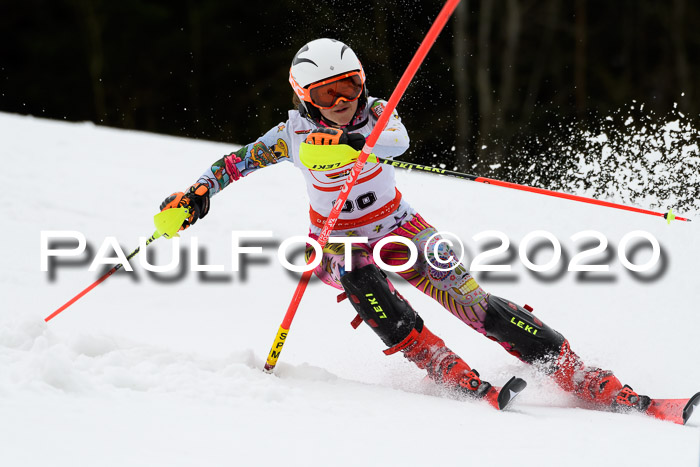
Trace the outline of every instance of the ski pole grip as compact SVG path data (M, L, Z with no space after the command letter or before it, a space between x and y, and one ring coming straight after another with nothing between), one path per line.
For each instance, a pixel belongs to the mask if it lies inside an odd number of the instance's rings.
M158 234L168 238L179 237L178 233L184 221L189 217L190 213L189 209L184 207L177 208L172 208L160 212L154 216L154 223L156 227L156 231Z

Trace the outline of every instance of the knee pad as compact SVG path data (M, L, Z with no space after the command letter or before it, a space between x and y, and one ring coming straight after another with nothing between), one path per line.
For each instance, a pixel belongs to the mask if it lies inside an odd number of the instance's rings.
M392 347L401 342L408 336L413 329L422 330L422 320L407 302L396 292L380 269L375 264L370 264L347 273L342 276L340 281L351 303L364 322L368 324L372 329L382 340L387 347Z
M558 356L565 339L562 335L545 324L529 311L507 300L490 294L487 300L488 304L484 326L487 336L501 343L508 343L511 348L510 352L516 354L524 361L530 363L546 360L554 356Z

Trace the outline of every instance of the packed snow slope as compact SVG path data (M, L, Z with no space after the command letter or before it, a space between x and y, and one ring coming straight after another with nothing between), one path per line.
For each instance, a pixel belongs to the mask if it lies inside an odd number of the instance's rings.
M173 272L150 274L133 258L134 272L118 272L47 324L42 320L101 275L87 269L106 237L116 237L127 255L155 230L151 220L163 198L192 184L209 164L236 146L4 114L0 114L2 252L0 281L0 466L186 466L313 465L358 466L572 465L698 466L700 451L700 415L684 427L643 417L585 410L553 384L450 315L429 298L397 279L397 286L435 332L490 382L501 385L513 374L528 379L529 386L508 411L498 412L480 403L451 399L424 380L422 372L398 355L384 357L382 344L367 325L352 330L353 311L347 302L336 303L336 291L315 281L306 291L274 376L260 371L299 277L284 270L276 258L277 244L287 237L307 233L307 204L301 176L291 164L278 164L235 183L214 198L210 214L182 235L181 246L189 259L191 239L197 237L200 264L223 265L224 272L191 272L190 264ZM564 334L586 362L610 369L639 392L661 398L686 397L700 390L699 314L700 212L682 212L696 222L666 224L662 219L422 173L396 171L401 192L428 221L465 241L468 264L478 252L498 246L496 238L472 239L484 231L500 231L511 241L508 251L487 259L483 263L511 265L510 272L475 272L486 291L533 306L538 317ZM75 258L60 258L52 273L41 271L41 231L78 231L84 234L92 252ZM551 232L562 247L562 256L552 271L536 273L526 268L517 251L528 233L541 230ZM646 231L660 243L661 260L646 273L632 273L617 255L624 235L636 231ZM273 230L273 239L249 240L264 249L250 256L243 271L231 272L231 231ZM610 243L583 263L609 265L609 272L566 272L571 257L598 244L590 237L574 241L570 236L589 229L600 232ZM623 248L632 264L644 264L653 257L649 242L636 239ZM170 261L172 241L160 239L147 248L149 261L162 265ZM547 264L554 252L534 241L526 249L533 264Z

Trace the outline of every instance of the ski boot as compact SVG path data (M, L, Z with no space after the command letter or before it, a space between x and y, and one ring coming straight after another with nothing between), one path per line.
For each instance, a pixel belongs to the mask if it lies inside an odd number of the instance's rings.
M478 372L472 369L457 355L445 346L445 342L428 330L420 317L404 298L397 292L380 269L374 263L356 269L343 275L340 280L346 294L362 322L366 323L381 339L388 348L384 353L390 355L400 351L410 361L414 362L419 368L427 370L429 378L450 391L478 399L485 399L494 407L501 410L507 406L511 400L525 388L526 382L519 378L514 377L499 389L480 379Z
M646 413L651 403L651 398L647 396L637 394L629 385L625 385L616 396L615 400L611 404L611 409L616 412L628 412L636 410L637 411Z
M428 377L439 385L456 394L463 395L477 399L486 399L492 406L497 407L498 390L489 383L480 379L478 372L473 369L456 354L445 345L444 341L431 332L428 328L423 325L421 330L414 329L407 338L395 346L384 351L388 355L401 351L406 359L414 363L417 367L427 370Z
M573 394L582 400L603 408L608 408L616 412L628 412L636 410L640 412L645 412L650 404L651 400L648 396L640 395L633 391L629 385L622 385L619 380L612 372L595 368L585 368L583 376L583 380L577 387Z

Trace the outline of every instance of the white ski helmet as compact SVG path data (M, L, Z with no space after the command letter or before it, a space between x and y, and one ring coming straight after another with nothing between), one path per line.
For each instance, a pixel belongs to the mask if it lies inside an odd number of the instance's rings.
M364 71L360 61L350 47L339 41L327 38L320 38L312 41L303 46L294 57L290 69L289 81L295 93L301 102L299 109L301 115L319 122L322 118L318 108L329 108L341 100L352 101L359 99L358 112L362 109L367 100ZM314 101L311 91L315 88L314 84L338 80L347 77L355 81L355 87L350 87L352 95L332 94L332 104L319 105L318 100Z

